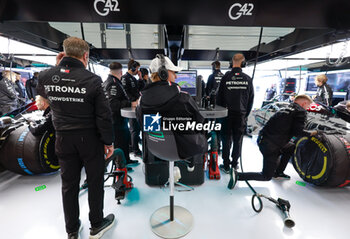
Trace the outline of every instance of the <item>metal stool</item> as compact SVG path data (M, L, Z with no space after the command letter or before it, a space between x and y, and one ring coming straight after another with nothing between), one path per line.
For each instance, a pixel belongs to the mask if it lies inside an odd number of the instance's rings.
M173 132L169 131L170 132L149 132L145 134L148 148L152 154L161 159L169 162L169 176L170 198L170 205L162 207L155 211L150 218L150 222L152 230L155 234L163 238L179 238L184 236L190 232L193 226L193 217L191 213L186 209L180 206L174 206L174 162L181 160L178 154L175 138Z

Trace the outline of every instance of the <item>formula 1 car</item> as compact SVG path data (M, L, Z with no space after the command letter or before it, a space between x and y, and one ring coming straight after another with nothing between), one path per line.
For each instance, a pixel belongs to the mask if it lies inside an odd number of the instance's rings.
M6 169L13 172L25 175L32 175L55 172L60 168L55 152L55 133L47 131L43 135L35 136L29 131L29 122L36 122L40 121L44 118L41 111L36 111L26 114L19 113L16 118L12 118L7 116L0 118L0 164Z
M320 133L316 136L308 137L303 137L296 140L295 150L292 162L295 169L301 178L307 182L311 183L318 186L339 187L350 185L350 123L349 125L350 114L343 105L333 107L329 107L316 103L311 105L308 111L305 130L316 130ZM271 116L276 112L284 107L288 106L289 102L273 102L254 112L256 123L260 126L264 126Z

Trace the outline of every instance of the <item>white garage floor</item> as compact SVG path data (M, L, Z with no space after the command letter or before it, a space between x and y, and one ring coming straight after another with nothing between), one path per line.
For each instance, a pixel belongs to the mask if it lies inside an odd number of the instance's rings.
M293 177L289 181L251 182L257 191L275 198L280 197L289 200L292 206L291 215L297 225L292 229L284 227L280 211L269 201L263 199L264 209L259 215L251 209L251 192L244 182L239 182L234 190L228 190L226 186L229 180L228 175L222 175L221 181L210 180L206 177L204 184L195 188L193 192L175 192L175 203L188 209L193 214L195 222L193 230L183 238L192 239L238 238L248 239L253 238L280 239L286 238L301 239L350 239L349 223L350 217L350 192L348 188L320 188L312 185L298 186L295 181L302 181L294 170L293 166L289 164L285 172ZM0 239L59 239L66 238L60 191L60 178L59 173L48 176L21 176L8 172L0 173ZM168 189L146 186L141 163L132 174L135 187L119 206L114 198L114 190L106 187L105 194L105 214L112 213L116 214L117 224L104 235L103 239L152 239L158 237L152 233L149 224L150 215L158 208L168 204ZM249 138L244 138L243 154L244 170L259 171L262 166L262 157L255 143ZM88 238L89 232L87 193L82 193L80 199L81 217L84 227L81 235L83 239ZM35 187L46 185L46 189L39 191L35 191ZM82 172L82 178L86 178Z

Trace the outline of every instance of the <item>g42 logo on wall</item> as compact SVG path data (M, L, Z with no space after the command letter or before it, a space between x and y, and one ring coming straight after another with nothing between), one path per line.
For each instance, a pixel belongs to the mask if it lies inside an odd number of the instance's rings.
M251 16L254 8L254 4L252 3L246 3L242 5L243 4L238 3L234 3L230 8L228 13L230 18L230 19L234 20L238 20L241 16Z
M118 12L121 10L118 8L119 4L118 0L95 0L94 3L94 8L97 13L101 16L106 16L111 12Z

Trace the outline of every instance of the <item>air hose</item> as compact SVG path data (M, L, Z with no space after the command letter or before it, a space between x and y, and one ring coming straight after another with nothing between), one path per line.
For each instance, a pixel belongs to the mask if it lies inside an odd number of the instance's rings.
M252 207L255 212L259 213L262 211L263 207L263 203L261 199L262 198L264 198L270 201L276 205L282 212L284 216L284 225L289 228L291 228L295 226L295 222L291 219L289 212L289 210L291 206L288 200L286 200L279 198L276 201L275 199L256 192L256 191L246 179L245 181L246 183L253 193L252 197L251 202ZM242 173L244 173L243 169L242 160L242 156L240 156L240 164ZM256 208L255 203L257 199L259 203L259 208Z

